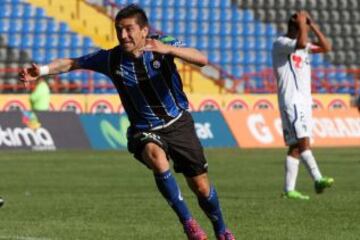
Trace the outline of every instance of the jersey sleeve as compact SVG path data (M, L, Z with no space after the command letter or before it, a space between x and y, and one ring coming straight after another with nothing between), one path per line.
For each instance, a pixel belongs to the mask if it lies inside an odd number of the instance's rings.
M107 50L103 50L103 49L96 52L85 55L77 59L77 64L80 68L84 69L91 70L108 75L109 75L108 68L109 70L108 63L109 55L109 51Z
M297 45L296 39L292 39L283 37L279 38L278 38L274 44L274 47L279 53L288 54L292 53L296 51L296 43Z

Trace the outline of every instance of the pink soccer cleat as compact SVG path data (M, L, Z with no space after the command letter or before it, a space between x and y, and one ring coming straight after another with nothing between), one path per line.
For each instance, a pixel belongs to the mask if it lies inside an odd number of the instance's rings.
M230 230L227 229L225 232L226 233L220 234L222 235L217 236L217 240L236 240L234 236L230 231Z
M206 240L208 239L206 234L204 231L196 221L196 220L192 218L183 223L184 229L184 230L188 238L188 240Z

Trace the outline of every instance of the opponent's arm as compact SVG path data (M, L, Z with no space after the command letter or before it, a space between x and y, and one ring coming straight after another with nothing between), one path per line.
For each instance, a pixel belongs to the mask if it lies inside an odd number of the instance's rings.
M141 49L144 51L152 51L157 52L163 54L169 54L173 56L181 59L185 61L196 65L201 67L206 65L208 64L208 60L206 56L201 52L198 50L194 48L187 48L177 47L165 44L158 40L152 39L147 39L146 42L145 47Z
M19 73L19 80L25 82L35 81L35 80L41 76L51 75L56 74L68 72L79 68L76 63L76 59L65 58L61 59L57 59L53 60L50 64L40 66L34 63L33 63L31 67L26 68L22 68Z

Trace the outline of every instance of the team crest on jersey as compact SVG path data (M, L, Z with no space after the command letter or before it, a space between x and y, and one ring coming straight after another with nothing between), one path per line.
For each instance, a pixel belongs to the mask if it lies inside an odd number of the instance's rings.
M155 59L156 60L152 61L152 66L154 69L158 69L162 66L161 65L160 61Z

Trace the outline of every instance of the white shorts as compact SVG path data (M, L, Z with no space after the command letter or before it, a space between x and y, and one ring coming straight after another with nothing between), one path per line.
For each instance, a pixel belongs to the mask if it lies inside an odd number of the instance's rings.
M287 105L280 108L281 116L283 131L283 135L286 145L292 145L297 143L299 139L308 137L309 138L311 137L312 127L312 110L311 105L301 104L294 104L292 105Z

